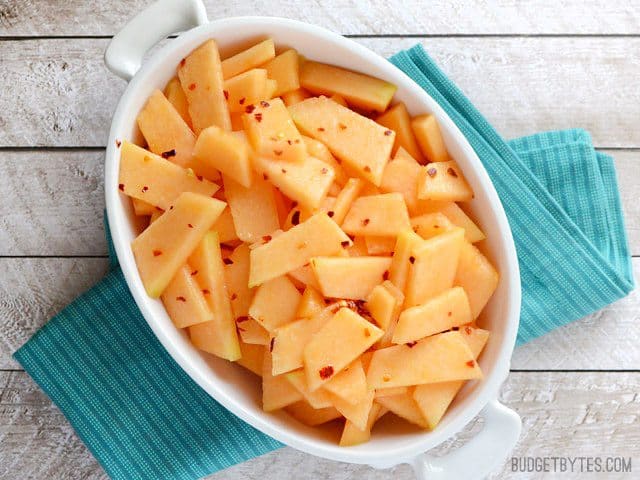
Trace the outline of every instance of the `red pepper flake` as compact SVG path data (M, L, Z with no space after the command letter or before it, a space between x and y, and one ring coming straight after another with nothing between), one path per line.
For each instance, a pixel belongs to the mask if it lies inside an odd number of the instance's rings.
M282 155L283 151L281 150L275 150L273 151L276 156L278 156Z
M249 320L249 317L247 316L241 316L236 319L236 323L241 323Z
M412 264L414 264L415 260L415 257L414 256L410 256L409 258L409 262Z
M363 226L367 226L370 222L370 219L368 218L366 218L362 220L362 222Z
M162 255L162 251L160 250L153 250L153 252L152 252L154 257L156 257Z
M200 181L202 182L204 178L203 177L202 175L197 175L196 178Z
M229 92L225 90L223 90L223 93L226 101L227 100L229 99Z
M300 212L301 211L297 210L293 213L291 220L292 225L298 225L300 221Z
M288 145L292 145L292 142L289 138L287 141Z
M196 85L197 84L193 83L188 86L189 90L193 91L196 87Z
M369 329L368 328L364 328L364 336L366 337L370 337L371 335L371 333Z
M144 193L148 191L148 186L143 186L142 191L141 189L142 193Z
M406 346L410 347L408 348L413 348L417 343L417 341L414 341L406 343Z
M230 295L230 300L232 300L232 301L237 299L237 295L236 293L232 293L231 297Z
M245 103L246 99L247 98L243 97L238 100L238 101L240 105L243 105Z
M261 122L262 120L262 113L256 113L255 115L254 113L254 118L255 118L257 122Z
M205 295L209 295L210 293L211 292L207 289L202 289L202 293Z
M341 123L338 124L338 125L340 129L340 130L344 130L348 128L347 127L345 124Z
M385 374L382 378L383 382L388 382L392 379L391 378L389 375Z
M186 60L184 57L182 60L181 58L180 65L181 67L185 65L186 61Z
M301 242L301 243L297 245L297 249L303 249L307 247L307 243L305 242Z
M171 149L171 150L166 151L161 154L162 158L167 159L176 155L176 151L175 149Z
M471 335L472 331L471 327L467 326L465 328L465 332L467 335Z
M364 167L364 171L367 172L371 172L371 168L367 165Z
M170 205L169 210L173 210L174 206L172 205Z
M466 362L466 365L471 368L473 368L475 366L475 362L474 360L470 360Z
M245 111L246 113L251 114L255 109L256 108L255 105L247 105L249 106L245 107Z
M191 276L194 276L198 274L198 270L195 270L191 272Z
M194 228L192 224L190 223L188 223L188 227L190 228Z
M287 172L287 170L283 168L282 167L281 172L284 174L288 173Z
M453 326L451 330L454 331L458 331L459 329L459 327L457 326Z
M266 235L262 237L262 240L266 243L272 240L272 236L270 235Z
M300 139L295 139L294 142L295 144L299 144L300 143Z
M183 296L177 296L176 299L177 301L186 302L186 298Z
M343 241L342 240L341 245L344 248L348 248L350 246L350 242L348 241Z
M275 337L273 337L272 339L271 337L269 351L272 352L274 347Z
M437 169L432 167L427 170L427 174L431 177L435 177L437 173Z
M260 102L261 107L266 108L267 108L271 105L266 101L263 100L261 101Z
M385 136L389 136L392 135L393 131L392 133L392 130L386 130L384 133Z
M331 366L324 366L326 367L322 367L319 371L319 374L321 379L325 380L329 378L333 375L335 369Z
M436 224L432 227L435 229L439 229L440 227L440 226Z
M120 189L118 190L124 191L125 185L121 183L120 183L118 187Z
M457 172L452 168L450 166L447 170L447 173L451 176L455 178L459 177L458 176Z
M452 316L452 312L450 310L447 314L448 317L451 317Z
M326 129L322 127L319 127L318 126L317 131L324 132L325 130Z
M263 173L263 178L266 182L269 178L268 175L265 173Z
M384 281L388 280L389 276L389 271L387 270L383 273L382 277Z
M223 261L225 265L232 265L234 263L232 259L228 258L224 258Z
M323 174L327 174L328 173L328 169L325 167L324 166L321 170L322 175Z
M329 210L327 213L327 215L331 218L333 217L335 213L334 212L334 211Z
M117 147L117 148L121 148L120 147L122 143L118 138L117 140L116 138L115 143Z

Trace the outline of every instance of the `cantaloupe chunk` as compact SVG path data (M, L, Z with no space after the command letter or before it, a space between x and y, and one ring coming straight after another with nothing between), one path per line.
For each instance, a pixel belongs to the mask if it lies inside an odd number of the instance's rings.
M421 304L430 298L453 286L461 250L464 243L464 229L457 228L448 232L443 233L428 240L424 240L414 245L409 260L411 264L409 271L405 292L405 308Z
M413 159L420 163L425 163L423 156L415 137L411 124L411 119L404 103L400 102L387 110L387 111L376 119L376 122L383 126L396 132L396 137L392 153L394 156L400 147L404 148Z
M328 164L335 171L335 180L340 186L344 186L348 178L347 174L326 146L321 142L310 137L303 135L302 137L309 155Z
M353 202L358 196L364 186L364 182L360 179L350 177L338 195L331 211L333 213L329 216L339 225L341 226Z
M304 424L310 426L317 426L323 424L341 417L341 415L334 407L330 407L321 409L315 409L309 405L306 401L300 401L285 407L284 410L294 418Z
M459 227L464 228L466 240L471 243L475 243L486 238L485 234L463 210L454 202L450 202L428 201L424 200L419 202L418 210L422 214L439 212L446 216L450 222Z
M139 216L143 216L152 215L157 208L153 205L137 198L133 197L131 198L134 211L135 215Z
M271 337L267 331L254 319L250 317L242 317L236 319L236 327L240 337L241 341L247 344L254 344L266 346L270 344Z
M319 291L320 287L312 268L309 263L300 267L289 272L288 275L300 289L301 288L311 287Z
M296 318L310 318L316 315L325 307L324 298L316 289L310 286L307 286L304 291L299 303L296 313Z
M242 117L247 135L252 146L257 155L264 156L277 160L291 162L303 161L307 155L306 147L298 130L291 117L287 108L279 97L267 101L262 101L257 104L247 107Z
M266 69L269 77L277 82L277 88L272 96L280 96L286 93L296 90L300 88L299 77L299 62L297 50L289 49L274 58L263 65L262 68Z
M267 70L255 68L235 76L224 81L224 88L225 96L230 113L245 112L246 107L262 100L266 100L269 93L267 90Z
M155 222L155 221L165 212L159 209L155 209L149 218L149 224L151 224Z
M277 81L268 78L266 82L265 96L265 100L269 100L274 98L276 97L275 92L277 91L278 87Z
M225 130L231 130L231 125L229 113L224 93L222 67L217 46L214 40L208 40L188 55L180 64L178 68L178 76L189 105L189 114L191 118L194 132L197 136L205 128L215 125Z
M381 397L376 399L376 402L399 417L409 422L422 428L428 429L429 426L413 398L413 389L411 389L406 393L398 395Z
M219 236L221 243L233 242L238 240L230 209L227 206L213 226L212 230L217 232Z
M391 281L385 281L380 285L388 291L395 300L395 307L389 312L378 312L375 314L385 314L390 315L389 320L380 320L387 323L384 334L376 344L374 348L385 348L393 344L392 339L404 301L404 293L396 287ZM370 313L374 314L370 309Z
M307 156L300 161L283 163L283 161L254 155L253 163L257 172L268 178L270 182L288 197L296 201L301 205L312 210L318 208L325 197L335 177L335 173L331 166L311 156Z
M407 208L403 196L399 193L389 193L385 194L359 197L352 204L342 225L343 230L348 234L374 236L394 236L411 227Z
M380 79L334 66L306 60L300 69L300 83L304 88L313 93L328 95L339 94L351 105L365 110L382 112L386 110L397 88L395 85Z
M189 264L196 272L194 277L200 286L214 315L212 321L191 326L189 332L192 343L198 348L231 361L237 360L241 356L235 321L225 282L224 265L218 235L214 232L208 232L204 237L189 259Z
M396 236L365 236L365 242L368 254L371 255L383 255L390 256L393 252L395 246L396 240Z
M358 358L351 364L342 371L337 374L323 386L323 389L340 398L344 401L352 405L356 405L368 398L368 390L366 380L366 375L362 365L362 361ZM343 413L345 417L349 418L349 416Z
M432 115L426 115L414 117L411 122L411 126L421 151L429 162L443 162L449 159L446 147L436 118Z
M273 40L269 38L222 61L222 72L224 79L228 79L265 63L275 57L275 48Z
M274 190L270 183L260 178L254 178L251 188L244 187L231 178L224 175L223 180L227 199L230 208L237 235L243 241L251 243L256 242L280 227L278 214L274 196Z
M411 264L410 260L414 245L422 242L422 238L409 228L398 235L389 272L389 279L399 290L404 291L406 286L409 271Z
M380 338L384 332L348 308L342 308L311 338L304 351L304 361L307 384L311 391L315 391L350 364Z
M240 244L225 261L225 279L228 293L235 319L248 315L249 308L253 298L254 290L248 287L249 269L249 247L245 244Z
M183 167L189 167L196 138L191 129L178 112L159 90L154 90L143 108L137 116L137 123L148 145L150 151Z
M262 372L265 348L265 346L248 344L240 342L241 357L235 362L258 376L262 377Z
M383 397L401 395L407 393L410 387L392 387L390 388L383 388L375 390L375 398L379 398Z
M421 170L418 162L408 155L405 150L401 147L392 161L387 164L384 171L380 187L383 192L397 192L403 195L405 202L410 213L414 214L418 205L417 192L417 179Z
M394 332L393 342L397 344L409 343L434 334L471 322L471 313L467 296L464 290L460 287L454 287L428 300L423 304L406 309L401 313Z
M408 386L445 381L475 379L482 378L482 372L477 364L469 347L459 332L451 331L425 338L412 345L397 345L374 351L367 373L367 382L370 389L385 388L400 386Z
M244 132L244 124L242 119L243 113L241 112L233 112L235 113L230 113L231 125L231 131L236 132L240 131Z
M484 348L487 342L490 335L490 331L479 328L473 327L467 325L459 329L460 334L461 334L471 350L474 356L474 358L478 358L480 354Z
M375 286L383 282L388 276L392 258L384 257L362 256L364 257L315 257L310 262L324 296L328 297L348 299L366 299Z
M283 101L287 107L294 105L303 101L308 98L312 97L311 93L302 88L298 88L298 89L282 94Z
M344 107L348 107L348 104L342 95L334 94L330 96L330 98L331 100L343 106Z
M210 321L213 319L213 313L209 307L200 287L194 279L192 275L192 271L189 265L183 265L178 271L162 294L161 298L169 316L177 328L184 328L199 323Z
M294 227L268 242L251 250L251 265L249 285L255 286L303 266L310 261L312 257L326 255L334 255L351 244L349 237L324 213L318 213L307 220ZM298 248L304 244L305 248Z
M473 318L477 318L497 287L499 280L499 274L487 258L474 246L465 241L461 248L457 269L453 283L464 288L467 294Z
M272 373L271 353L265 348L262 373L262 390L263 410L267 412L273 411L287 406L303 400L303 396L283 375L273 376Z
M148 151L124 140L121 147L119 178L119 189L127 195L141 200L167 211L179 195L183 192L192 192L211 197L216 193L219 186L205 179L198 178L192 171L183 168Z
M473 197L473 192L455 161L448 161L444 162L435 162L422 167L418 178L417 191L417 195L419 199L442 201L470 201Z
M399 316L403 301L393 294L389 284L394 285L388 280L383 283L374 287L367 298L365 307L370 313L372 317L381 328L386 331L395 317Z
M370 181L375 185L380 186L385 166L389 159L395 136L394 132L386 129L373 121L340 105L326 97L322 96L308 99L289 107L293 120L303 133L324 143L336 157L360 176Z
M365 430L368 420L370 411L373 405L374 395L373 390L366 393L366 397L354 405L343 398L334 394L330 393L329 398L337 410L349 421L354 424L355 427L361 430Z
M351 257L369 256L364 237L360 236L355 236L352 245L346 249L346 253Z
M340 446L352 446L367 442L370 438L371 434L371 430L374 424L382 415L389 410L374 402L370 410L365 429L358 429L353 423L348 420L345 423L339 443Z
M269 332L273 332L278 326L288 323L294 320L297 308L301 298L301 295L288 277L285 275L277 277L262 284L257 288L251 305L249 309L249 315L252 317Z
M327 408L333 406L332 398L328 392L322 389L318 389L312 392L308 387L306 377L303 370L296 370L298 371L290 372L284 375L285 377L303 397L309 404L312 407L317 409L322 408Z
M414 231L424 239L429 239L442 233L458 228L443 214L439 212L434 213L427 213L411 219L411 224Z
M174 76L167 84L164 91L164 94L167 99L173 106L183 119L188 126L192 129L192 123L188 109L188 101L178 78Z
M253 176L249 154L249 147L247 143L230 132L225 131L216 126L212 126L202 130L195 145L193 153L194 157L192 164L194 171L208 178L217 171L221 172L247 188L251 186Z
M225 202L188 192L184 192L176 200L173 209L165 212L157 221L152 224L133 240L132 248L140 276L148 295L154 298L158 298L178 271L186 262L189 256L216 220L225 207Z

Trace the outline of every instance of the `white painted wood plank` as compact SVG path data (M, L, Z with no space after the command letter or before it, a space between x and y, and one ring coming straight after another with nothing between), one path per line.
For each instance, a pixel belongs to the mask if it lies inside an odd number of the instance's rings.
M392 33L415 34L499 34L583 34L640 33L640 4L635 0L621 0L606 2L598 0L581 1L575 0L565 1L560 5L552 0L544 0L533 2L458 0L447 2L431 2L427 4L418 0L367 0L352 2L342 0L330 2L308 1L304 7L292 0L277 0L266 2L255 0L204 0L210 19L246 15L282 16L320 25L343 34L387 34ZM6 1L0 4L0 35L111 35L134 14L150 3L150 0L134 0L110 2L108 8L91 1L69 0L63 2L52 0L24 0L19 2Z
M500 399L523 417L523 433L513 456L615 456L634 457L634 464L640 455L640 431L637 427L640 417L640 373L566 373L541 372L537 373L511 373L502 390ZM0 372L0 459L0 477L8 480L28 478L79 478L90 479L105 478L104 474L74 433L64 418L24 372ZM375 480L391 479L408 480L415 478L409 468L403 465L392 470L376 471L368 467L331 462L286 448L207 477L212 480L265 480L287 478L308 478L329 480L365 478ZM433 453L445 454L469 439L481 426L475 422L454 440L447 441ZM528 474L513 475L508 462L493 478L539 479L544 477ZM580 479L582 475L565 473L561 478ZM607 476L601 478L634 478L629 475L625 477Z
M442 67L505 137L509 138L544 130L578 127L586 128L592 133L595 144L601 147L640 147L640 130L636 126L640 111L640 89L636 88L640 61L640 38L609 37L605 38L459 38L362 38L357 40L385 57L421 41ZM110 74L102 64L102 55L108 39L43 39L28 41L0 41L0 55L3 60L3 75L0 79L0 89L13 94L0 96L0 146L104 146L112 112L126 84Z

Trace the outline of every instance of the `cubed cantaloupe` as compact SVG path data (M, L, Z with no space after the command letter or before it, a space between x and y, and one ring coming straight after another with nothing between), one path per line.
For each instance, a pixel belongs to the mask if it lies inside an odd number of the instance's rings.
M354 404L353 404L342 397L329 392L329 398L335 407L349 422L353 423L355 427L361 430L365 430L368 420L370 411L373 405L374 397L374 391L368 391L365 398Z
M350 257L369 256L368 250L367 250L365 238L361 236L354 236L353 242L351 246L347 248L346 252Z
M256 375L261 377L262 375L263 362L264 358L265 347L261 345L245 344L247 343L240 342L241 357L235 361L240 365Z
M404 301L404 295L402 291L390 281L387 280L381 284L391 295L395 300L395 308L390 312L390 317L388 321L386 321L387 325L384 334L375 345L376 348L385 348L393 344L392 339Z
M265 235L269 235L280 227L279 219L275 201L273 186L268 181L255 177L250 188L244 187L230 177L224 175L223 180L226 196L231 212L236 232L239 238L243 241L253 243L262 239Z
M212 227L212 230L217 232L219 235L221 243L232 243L239 240L237 235L235 231L235 227L233 221L230 209L227 207L225 209Z
M285 377L312 407L317 409L322 408L327 408L333 406L333 402L329 393L323 389L316 389L315 391L311 391L308 386L305 374L303 370L297 370L283 375L286 376Z
M253 175L249 153L250 153L248 144L237 136L216 126L212 126L203 130L200 134L194 147L192 167L195 172L209 178L216 172L221 172L234 180L244 187L249 188L252 182Z
M469 347L459 332L451 331L428 337L418 341L414 344L397 345L374 351L367 373L367 382L370 389L417 385L421 384L457 380L475 379L482 378L482 373Z
M353 363L337 374L323 386L323 389L340 398L344 401L350 404L355 405L368 398L368 390L366 380L366 375L362 365L362 361L358 358ZM345 417L349 418L344 412Z
M374 287L367 298L365 306L375 321L385 332L395 317L396 319L400 313L402 303L392 292L387 283L392 283L388 280L383 283Z
M349 299L366 299L375 286L387 279L392 258L386 257L362 256L360 257L316 257L311 260L311 264L323 294L326 297Z
M453 287L419 305L405 309L400 315L393 336L393 342L397 344L409 343L434 334L471 322L471 312L467 295L462 287Z
M299 303L296 313L296 318L310 318L319 313L325 307L324 298L318 290L310 286L307 286L304 291Z
M379 339L384 332L353 311L348 308L341 308L313 337L305 348L303 357L308 386L311 391L315 391L350 364Z
M394 158L386 166L383 175L380 187L383 192L397 192L403 195L405 202L410 213L414 214L418 205L417 192L417 179L421 169L419 163L406 153L406 151L401 147L396 154Z
M156 207L149 203L134 197L131 198L131 199L134 210L135 215L140 216L145 216L152 215L156 211Z
M227 288L225 283L224 264L218 234L210 230L204 237L189 258L189 264L195 271L194 277L202 289L209 306L214 314L212 321L191 326L189 332L191 340L196 347L225 359L232 361L236 360L241 356L235 321Z
M478 317L486 304L493 294L498 285L499 279L499 274L488 259L483 255L477 247L466 242L464 242L461 248L457 269L453 283L464 288L469 300L472 315L474 319Z
M337 94L344 98L350 105L369 111L385 112L397 88L396 86L384 80L331 65L306 60L300 68L300 84L309 91L316 94L332 95Z
M445 202L421 200L417 208L420 214L431 213L441 213L447 217L452 224L465 229L465 239L471 243L475 243L485 239L486 237L484 233L456 202Z
M372 236L368 235L364 237L368 255L380 255L391 256L393 252L395 246L396 240L396 236Z
M306 147L299 132L294 123L287 108L279 97L267 101L263 101L247 107L242 117L246 132L253 149L257 155L264 156L277 160L291 162L303 161L307 154Z
M313 271L310 264L306 264L289 272L288 271L288 275L294 282L300 288L304 288L311 287L319 291L320 290L320 286Z
M230 78L224 81L224 93L230 113L234 113L245 112L246 107L262 100L268 99L270 92L267 91L267 73L266 69L256 68Z
M455 161L434 162L422 167L418 177L417 192L418 199L441 201L470 201L473 197L473 191L469 185Z
M272 96L280 96L289 92L296 90L300 88L299 77L299 60L297 51L293 49L289 49L278 55L260 67L266 69L269 77L277 82L277 88Z
M156 299L160 296L176 273L186 262L189 256L214 223L225 207L225 203L215 199L184 191L175 201L173 209L167 211L132 241L132 249L141 279L149 296Z
M188 109L188 101L178 78L174 76L167 84L163 93L167 99L173 106L190 128L192 128L192 123Z
M213 312L209 307L200 287L192 275L193 271L189 265L184 265L177 272L162 294L161 298L167 312L176 327L183 328L199 323L211 321L213 318Z
M336 157L360 176L370 181L376 185L380 185L385 166L389 159L395 136L394 132L385 128L371 120L323 96L310 98L288 108L293 119L303 133L324 143Z
M479 357L487 342L490 335L490 331L483 329L467 325L459 329L460 334L461 334L471 350L475 358Z
M349 178L342 189L340 191L332 208L330 217L339 225L341 226L354 201L360 193L364 185L364 181L357 178Z
M265 348L262 373L262 394L263 410L267 412L274 411L303 400L302 394L287 380L285 376L281 375L276 376L272 375L272 365L271 354L267 348Z
M400 102L390 108L383 114L376 119L376 122L397 133L392 153L394 156L400 147L404 148L417 162L424 163L424 159L415 137L411 124L411 119L404 103Z
M464 243L464 229L457 228L428 239L414 244L409 261L410 265L405 292L405 308L421 304L428 299L437 295L453 286L461 250Z
M352 446L367 442L370 438L371 434L371 430L376 421L389 410L374 402L370 410L365 429L358 429L353 423L348 420L345 423L339 443L340 446Z
M290 405L284 408L285 411L294 418L304 424L310 426L317 426L342 417L342 415L334 407L330 407L321 409L315 409L303 400Z
M228 79L263 64L267 62L275 57L275 46L273 40L269 38L222 61L222 74L224 79Z
M160 90L154 90L143 108L137 116L137 123L146 141L150 151L183 167L189 167L191 162L193 150L196 141L196 137L189 126Z
M298 88L298 89L285 93L281 96L283 101L287 107L297 104L312 96L312 94L306 90L302 88Z
M411 219L411 225L414 231L424 239L429 239L440 234L451 230L457 228L445 215L439 212L429 213L418 216Z
M183 168L130 142L124 141L121 147L119 178L119 189L127 195L141 200L167 211L179 195L184 192L192 192L211 197L218 191L219 187L214 183L195 175L191 170Z
M358 197L353 203L342 224L342 228L346 233L354 235L379 236L396 236L411 226L407 209L403 196L399 193L387 193L385 194Z
M269 345L271 338L269 332L260 325L256 320L251 317L242 317L236 319L236 328L241 339L241 343L262 345L265 346Z
M303 135L302 137L309 155L328 164L335 171L335 180L340 186L344 186L348 178L346 173L340 164L331 153L329 149L321 142L313 138Z
M178 76L189 105L189 114L191 118L194 132L197 136L204 128L215 125L225 130L231 130L231 124L229 112L224 94L222 68L216 41L208 40L182 60L178 68Z
M235 319L248 315L249 308L252 301L255 289L248 288L249 268L249 248L247 244L242 244L233 250L231 255L224 260L225 266L225 279L228 293L230 300Z
M416 139L421 151L429 162L443 162L449 159L447 150L436 118L433 115L427 114L414 117L411 121L411 126Z
M251 250L251 265L249 285L255 286L282 275L286 274L308 263L313 257L325 255L334 255L351 244L349 237L324 213L318 213L270 241Z
M278 326L288 323L294 320L297 308L301 298L301 295L288 277L283 275L263 283L257 288L251 305L249 309L249 315L252 317L269 332L273 332Z
M405 393L397 395L380 397L376 399L376 402L399 417L409 422L422 428L428 429L429 426L426 420L423 416L418 406L413 397L413 387Z
M422 242L422 238L411 229L407 229L400 233L397 237L396 243L389 272L389 280L399 289L404 292L407 283L408 273L412 263L411 258L414 245L418 244Z

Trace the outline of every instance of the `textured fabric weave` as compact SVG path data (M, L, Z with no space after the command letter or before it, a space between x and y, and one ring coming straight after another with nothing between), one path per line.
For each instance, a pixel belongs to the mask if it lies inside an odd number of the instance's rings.
M46 324L14 356L61 410L109 475L115 479L194 479L280 447L279 443L248 426L210 398L178 366L159 343L141 315L127 287L110 245L111 273ZM394 56L392 61L418 82L445 109L472 144L490 175L505 207L516 240L522 276L523 302L518 342L522 343L600 308L625 295L634 285L612 158L594 151L588 133L578 130L551 132L525 137L506 143L418 46Z

